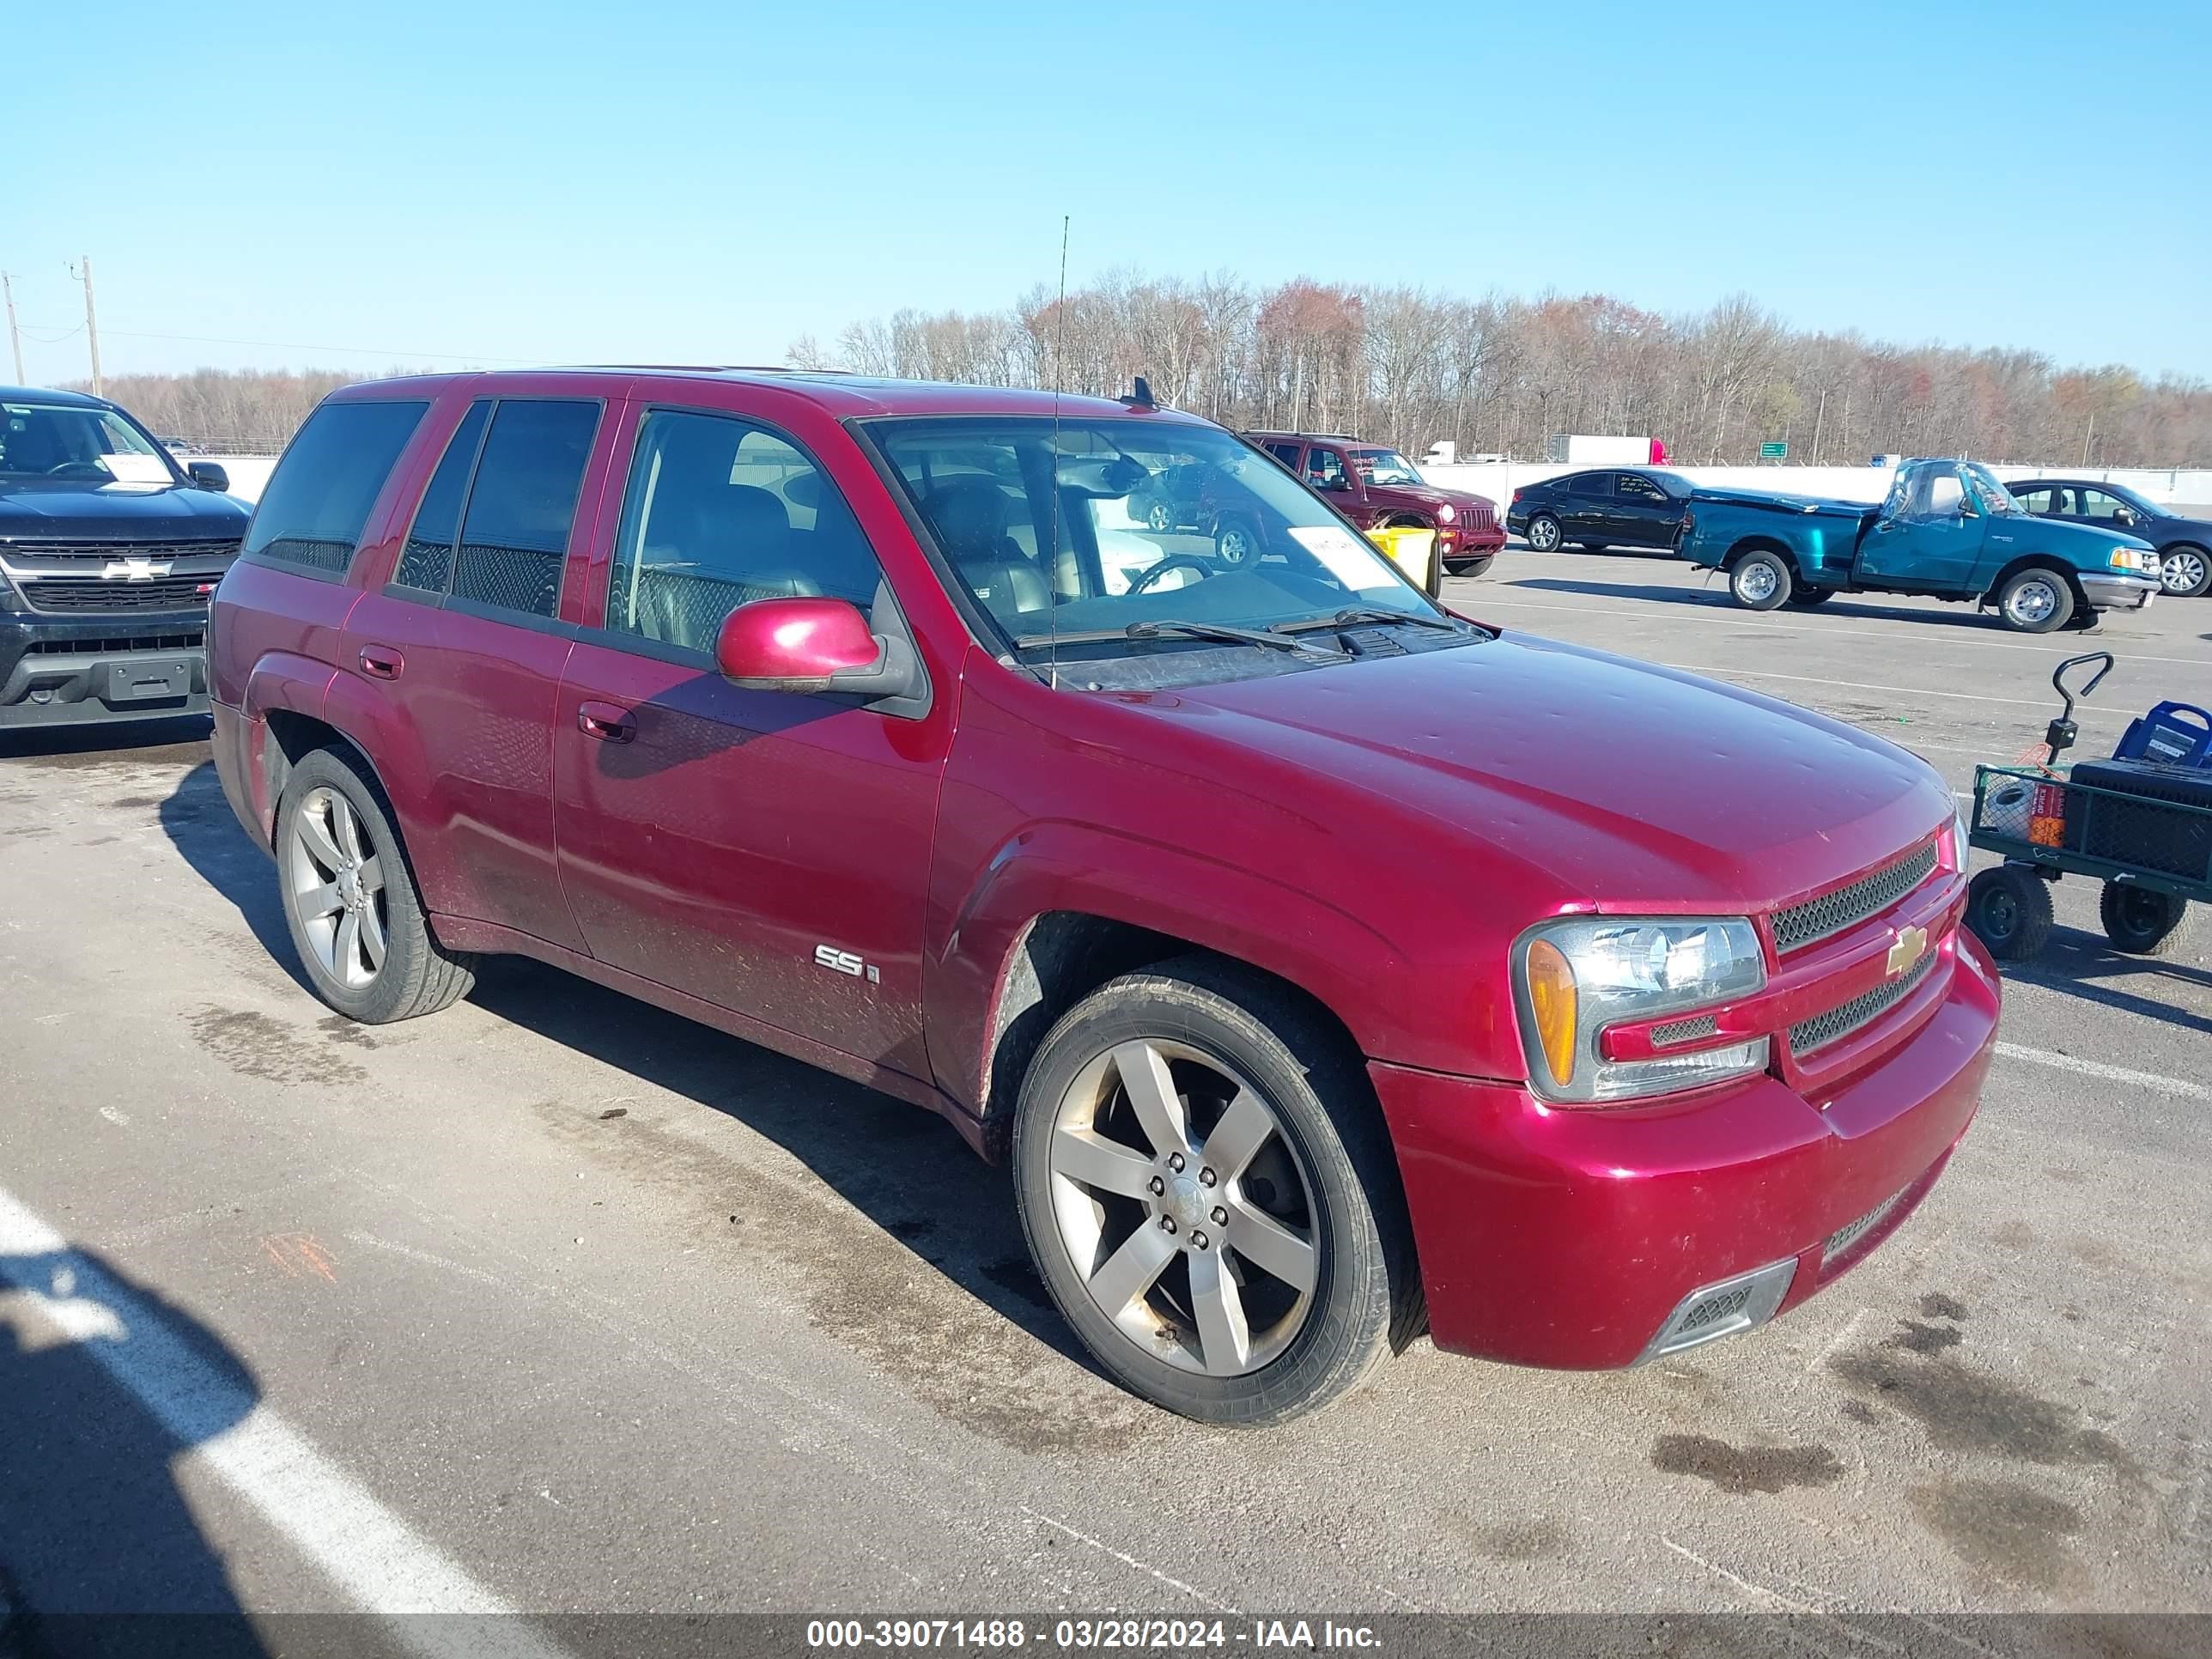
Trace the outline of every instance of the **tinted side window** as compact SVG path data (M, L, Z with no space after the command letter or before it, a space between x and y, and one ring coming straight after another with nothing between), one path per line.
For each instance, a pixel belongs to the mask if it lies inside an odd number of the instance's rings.
M366 520L398 456L429 406L420 401L364 401L324 404L310 416L285 453L258 502L242 548L267 558L325 572L342 573L349 566Z
M711 653L722 620L739 605L766 598L827 595L869 608L881 579L876 558L842 495L803 453L775 435L731 416L655 409L643 418L629 482L611 572L605 627L700 653ZM996 495L1000 487L986 477L960 481Z
M1617 493L1623 497L1650 502L1665 502L1668 498L1665 491L1651 481L1638 475L1625 473L1617 476Z
M2054 506L2054 489L2047 486L2036 489L2014 492L2016 499L2024 509L2033 514L2047 515L2057 510Z
M521 399L499 402L481 448L456 556L451 591L454 598L544 617L554 617L577 498L601 410L597 402Z
M453 435L416 515L393 579L399 585L442 595L451 579L453 548L459 532L462 510L491 405L490 399L479 399L471 404Z
M1269 453L1285 467L1295 471L1297 466L1300 447L1297 443L1273 442L1264 446Z
M1589 497L1603 497L1611 495L1611 475L1602 472L1583 474L1571 480L1570 487L1571 494Z

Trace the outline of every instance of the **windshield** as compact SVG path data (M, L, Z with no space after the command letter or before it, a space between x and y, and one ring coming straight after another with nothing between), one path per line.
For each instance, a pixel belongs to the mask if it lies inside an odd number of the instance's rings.
M94 407L26 402L0 404L0 477L74 480L100 485L116 483L169 484L176 482L169 464L153 442L115 410Z
M1973 463L1960 463L1959 471L1972 487L1978 503L1984 512L2001 515L2028 515L2026 508L1985 466Z
M1365 483L1371 484L1421 486L1425 481L1412 465L1393 448L1354 448L1350 453L1351 464Z
M1048 417L943 417L876 422L867 426L954 571L1019 652L1042 652L1073 638L1115 641L1121 650L1153 649L1124 631L1136 624L1171 623L1261 630L1325 622L1351 607L1436 620L1439 614L1379 551L1264 455L1218 428L1130 417L1054 422Z

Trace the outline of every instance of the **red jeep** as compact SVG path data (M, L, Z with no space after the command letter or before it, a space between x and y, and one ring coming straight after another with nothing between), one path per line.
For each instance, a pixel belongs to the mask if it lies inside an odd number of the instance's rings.
M1042 1282L1103 1367L1143 1396L1202 1419L1262 1424L1334 1399L1427 1325L1443 1349L1555 1368L1623 1367L1755 1326L1811 1295L1877 1246L1929 1192L1974 1111L1999 1012L1997 976L1960 921L1964 851L1949 790L1923 762L1852 726L1685 674L1479 626L1434 606L1328 504L1230 433L1174 411L1044 394L772 373L575 369L387 380L341 390L313 413L275 471L211 611L216 763L238 817L270 852L292 946L324 1000L372 1024L431 1012L466 993L479 952L533 957L940 1112L986 1157L1006 1159ZM1226 563L1203 535L1150 526L1129 502L1169 465L1202 465L1204 490L1265 537L1267 556Z
M1328 495L1333 505L1364 530L1397 526L1435 528L1439 558L1447 574L1472 577L1484 574L1507 538L1492 501L1478 495L1431 486L1396 450L1336 435L1255 431L1245 434L1312 489Z

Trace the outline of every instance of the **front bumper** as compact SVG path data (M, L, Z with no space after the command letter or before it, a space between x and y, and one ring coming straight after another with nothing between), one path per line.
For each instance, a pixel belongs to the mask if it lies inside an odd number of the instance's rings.
M1661 1339L1717 1291L1723 1311L1766 1316L1794 1307L1863 1257L1899 1225L1929 1189L1974 1114L1995 1041L1999 1005L1998 975L1982 948L1961 928L1950 983L1942 1002L1910 1038L1848 1081L1805 1097L1771 1074L1631 1109L1558 1109L1521 1087L1370 1062L1370 1069L1395 1144L1419 1252L1433 1339L1441 1349L1513 1363L1572 1370L1620 1368L1690 1342ZM1738 1307L1731 1289L1762 1268L1771 1273Z
M1443 561L1461 562L1494 556L1503 547L1507 538L1504 530L1494 523L1487 527L1438 526L1437 541L1438 556Z
M210 708L205 659L206 612L198 611L64 617L0 611L0 728L72 725L207 713Z
M2138 609L2148 606L2162 589L2158 577L2107 572L2081 574L2078 579L2085 598L2094 608Z

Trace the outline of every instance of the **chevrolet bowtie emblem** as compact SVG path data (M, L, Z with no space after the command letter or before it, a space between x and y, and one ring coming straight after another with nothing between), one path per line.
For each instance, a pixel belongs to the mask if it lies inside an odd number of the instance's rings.
M1909 970L1922 958L1929 945L1925 929L1916 926L1901 930L1891 945L1887 954L1886 969L1887 975L1893 978Z
M155 563L142 558L128 558L124 560L108 562L102 572L103 579L131 581L148 581L168 574L173 567L168 563Z

